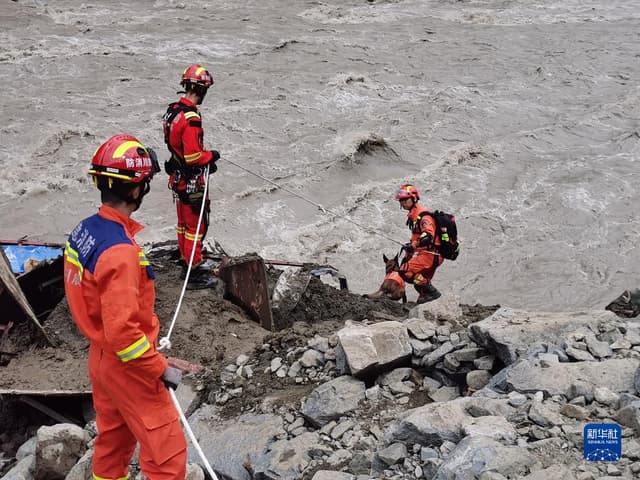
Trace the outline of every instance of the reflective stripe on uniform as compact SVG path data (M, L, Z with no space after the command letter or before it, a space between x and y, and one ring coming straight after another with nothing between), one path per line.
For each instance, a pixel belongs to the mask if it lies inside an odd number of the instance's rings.
M143 252L139 252L138 257L139 255L139 264L142 266L149 266L150 264L150 263Z
M67 261L78 268L80 277L82 277L83 272L84 268L80 262L78 256L78 252L71 247L70 242L66 241L66 246L64 252Z
M150 344L145 334L143 337L124 349L116 353L122 362L127 362L135 359L143 355L146 351L150 349Z
M114 479L109 478L105 477L101 477L97 475L94 473L92 478L94 479L92 480L129 480L129 476L122 477L118 477Z
M184 156L185 160L187 163L191 163L198 160L201 157L202 153L203 152L198 152L196 153L195 153L187 155Z
M184 237L188 240L195 240L196 238L196 236L193 234L189 233L185 231L184 233ZM197 237L197 240L201 240L204 238L204 234L199 234Z
M194 117L199 118L200 118L200 116L197 112L191 111L189 111L184 114L184 115L187 120Z

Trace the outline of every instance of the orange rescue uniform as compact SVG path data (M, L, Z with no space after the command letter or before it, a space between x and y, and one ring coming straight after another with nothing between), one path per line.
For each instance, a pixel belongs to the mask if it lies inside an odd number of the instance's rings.
M412 253L406 256L407 261L401 266L400 271L405 280L413 284L417 287L430 284L436 270L444 261L442 257L438 255L435 246L440 244L439 236L436 235L436 223L433 217L428 214L429 210L419 203L415 203L413 207L408 211L407 218L407 224L411 231L411 244L414 249ZM429 246L423 247L419 247L421 238L428 235L434 240Z
M202 241L206 235L209 223L209 201L208 197L201 200L206 202L202 223L196 238L196 229L199 216L200 202L194 205L187 200L187 195L197 192L203 192L206 179L204 175L204 167L213 160L213 152L204 149L202 122L198 108L194 103L184 97L177 102L170 104L163 120L163 126L167 145L174 158L181 167L176 172L172 173L169 182L169 187L175 192L177 199L177 230L178 244L182 259L188 262L195 243L195 250L193 264L198 265L202 260Z
M128 480L128 465L138 440L140 444L140 465L145 476L150 480L184 480L186 472L186 441L180 425L178 413L166 388L160 378L167 367L167 359L156 350L159 322L154 312L155 291L153 270L133 236L144 227L106 204L96 214L83 220L72 232L67 242L64 255L64 269L65 291L72 316L81 332L90 340L89 361L89 375L92 383L98 433L93 460L93 480Z

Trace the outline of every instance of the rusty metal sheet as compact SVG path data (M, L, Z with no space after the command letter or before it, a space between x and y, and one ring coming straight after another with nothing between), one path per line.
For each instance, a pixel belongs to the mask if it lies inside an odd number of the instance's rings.
M225 297L245 310L252 319L257 322L264 328L271 331L273 327L273 321L265 267L263 259L257 255L248 255L241 257L225 257L220 266L220 276L225 283Z

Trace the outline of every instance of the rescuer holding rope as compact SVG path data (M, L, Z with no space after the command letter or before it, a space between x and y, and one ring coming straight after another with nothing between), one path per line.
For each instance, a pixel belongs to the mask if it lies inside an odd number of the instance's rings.
M98 432L93 459L93 480L121 480L129 478L128 466L136 446L140 442L140 465L145 478L152 480L183 480L186 472L186 442L179 420L179 414L165 385L175 388L181 376L179 370L168 366L167 359L155 349L160 324L154 312L155 293L153 269L133 237L144 227L130 217L139 208L145 195L149 192L151 179L160 169L154 152L131 135L115 135L98 148L93 158L89 173L101 194L102 205L97 213L81 221L69 236L64 253L64 286L71 314L80 331L90 340L89 369Z

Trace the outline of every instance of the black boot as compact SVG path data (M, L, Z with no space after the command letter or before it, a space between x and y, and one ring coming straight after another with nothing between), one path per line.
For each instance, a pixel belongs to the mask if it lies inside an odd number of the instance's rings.
M182 281L183 280L186 278L187 269L187 265L185 261L181 259L178 263L181 269L181 271L179 277Z
M190 290L213 288L217 285L218 281L217 277L213 273L212 268L206 261L201 263L198 267L192 268L186 288Z
M422 285L416 285L414 286L416 290L419 294L416 304L421 304L429 302L435 300L441 296L441 293L430 283Z

